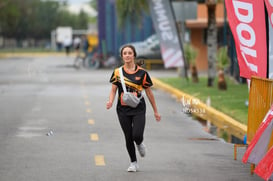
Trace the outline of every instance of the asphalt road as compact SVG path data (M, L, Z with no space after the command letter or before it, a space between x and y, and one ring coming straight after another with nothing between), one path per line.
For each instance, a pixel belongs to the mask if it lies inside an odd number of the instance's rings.
M233 160L233 145L222 141L205 132L200 124L182 111L182 105L170 95L160 90L153 90L156 98L159 110L162 116L162 121L158 123L154 119L151 107L147 100L147 120L145 132L145 143L147 147L147 156L143 158L138 157L140 169L137 173L128 173L126 170L129 164L129 158L125 146L124 138L116 116L115 107L110 110L106 110L105 106L111 86L108 81L112 73L112 69L90 70L83 69L77 70L73 68L73 57L57 56L45 56L41 57L0 58L0 181L140 181L220 181L245 181L262 180L255 175L250 176L250 165L243 165L240 160L245 150L244 148L238 148L238 160ZM150 75L155 77L162 76L177 76L175 71L157 70L159 71L150 71Z

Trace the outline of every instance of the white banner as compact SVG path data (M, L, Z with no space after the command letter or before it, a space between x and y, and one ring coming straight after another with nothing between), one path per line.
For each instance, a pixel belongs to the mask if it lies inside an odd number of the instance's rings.
M243 163L247 163L247 162L251 163L258 164L265 154L268 149L268 144L269 144L273 128L273 105L272 103L271 107L267 113L255 134L255 135L248 146L248 147L242 159Z
M182 49L181 45L179 41L179 36L174 19L173 13L171 7L170 1L168 0L149 0L149 6L151 15L156 32L160 41L161 52L164 63L165 68L176 67L182 67L184 66L184 62Z

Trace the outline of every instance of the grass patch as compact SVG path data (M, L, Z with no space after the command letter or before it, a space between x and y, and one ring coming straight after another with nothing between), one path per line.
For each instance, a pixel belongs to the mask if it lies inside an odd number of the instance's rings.
M200 99L202 102L206 103L207 98L210 97L211 101L211 106L235 119L235 120L246 125L247 124L248 108L245 104L245 101L248 100L248 89L247 84L239 84L232 81L226 78L227 84L228 89L226 91L222 91L218 90L217 85L217 80L215 80L214 87L207 87L207 77L199 77L199 83L192 83L189 79L189 83L185 79L179 78L160 78L161 81L182 91L188 94Z

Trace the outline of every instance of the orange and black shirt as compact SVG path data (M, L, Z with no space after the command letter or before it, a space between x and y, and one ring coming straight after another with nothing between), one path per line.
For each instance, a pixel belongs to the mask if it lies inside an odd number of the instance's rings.
M136 65L136 70L132 73L128 73L122 66L123 75L126 88L128 92L134 92L139 98L141 95L141 91L145 91L142 89L145 89L152 86L153 84L151 79L147 71L141 67ZM119 68L116 68L113 72L109 82L118 86L118 99L117 110L130 112L134 112L135 113L141 111L145 111L146 109L144 98L142 98L140 104L135 108L131 108L121 101L121 97L123 96L123 91L121 81L120 82Z

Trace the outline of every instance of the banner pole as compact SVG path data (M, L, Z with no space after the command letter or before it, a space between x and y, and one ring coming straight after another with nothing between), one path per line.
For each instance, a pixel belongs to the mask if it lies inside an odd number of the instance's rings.
M270 52L268 51L270 50L269 47L270 49L269 44L269 37L270 39L269 34L269 25L270 27L268 20L269 22L268 12L266 6L266 4L264 5L265 7L264 6L265 12L265 17L266 33L266 39L267 55L266 59L267 65L267 71L266 78L270 78L269 75L270 72L269 65L270 62L269 61Z
M184 69L184 75L187 81L189 81L187 70L188 70L188 65L186 59L185 61L185 57L183 49L183 45L181 39L180 32L183 33L182 30L180 31L179 32L180 28L178 26L177 22L176 24L176 18L173 7L173 3L171 2L174 0L169 0L170 2L171 12L174 18L175 25L178 36L178 40L179 42L180 48L183 53Z

